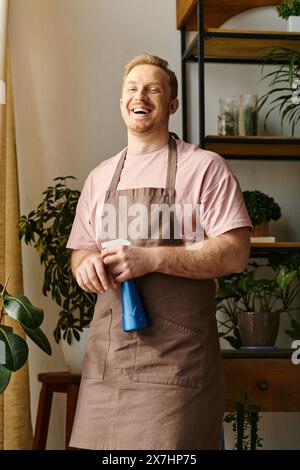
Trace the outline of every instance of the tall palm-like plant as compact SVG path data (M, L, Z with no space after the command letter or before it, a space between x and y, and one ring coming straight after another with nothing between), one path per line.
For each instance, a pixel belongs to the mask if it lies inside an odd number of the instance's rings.
M267 120L273 111L278 110L281 117L281 132L285 122L291 126L291 136L294 136L296 124L300 121L300 50L296 50L288 47L275 48L268 54L262 67L262 80L269 80L269 89L259 100L259 110L266 104L272 105L265 116L264 127L266 129ZM264 70L265 64L280 64L277 69L265 74Z

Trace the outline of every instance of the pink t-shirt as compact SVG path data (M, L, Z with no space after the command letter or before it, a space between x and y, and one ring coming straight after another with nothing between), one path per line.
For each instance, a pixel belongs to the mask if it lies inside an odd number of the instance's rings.
M201 149L197 146L177 140L177 168L175 188L176 192L176 204L185 205L195 208L200 204L203 209L204 229L205 238L216 237L230 230L241 227L251 227L251 223L246 210L238 181L232 173L224 159L217 154ZM110 184L122 152L104 161L91 172L85 182L78 204L75 218L67 247L73 249L82 249L97 251L101 248L101 239L99 225L104 204L105 194ZM167 172L168 146L164 146L154 151L142 154L127 154L125 162L117 189L141 188L150 187L165 188ZM183 233L183 240L186 245L190 244L192 240L187 241Z

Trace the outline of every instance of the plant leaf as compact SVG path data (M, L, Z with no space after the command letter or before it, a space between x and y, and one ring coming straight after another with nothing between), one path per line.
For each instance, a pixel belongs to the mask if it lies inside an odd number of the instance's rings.
M20 323L25 332L31 340L45 352L49 355L51 356L52 352L51 346L46 336L43 331L39 328L33 329L31 329L27 327L21 322Z
M41 324L43 320L44 316L43 310L39 308L32 305L28 298L24 296L12 296L8 295L4 297L3 305L5 310L8 315L16 320L21 322L29 328L38 328Z
M10 381L11 375L11 371L7 369L2 365L0 363L0 395L4 392Z
M19 369L23 366L26 361L28 357L28 347L26 341L18 335L6 331L0 327L0 338L5 344L5 351L6 355L5 360L5 367L11 371L15 371Z

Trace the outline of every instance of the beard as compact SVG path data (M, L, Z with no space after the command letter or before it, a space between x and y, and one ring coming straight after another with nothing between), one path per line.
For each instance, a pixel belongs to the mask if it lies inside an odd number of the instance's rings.
M148 121L137 120L131 119L124 119L125 123L127 127L132 133L140 135L150 134L160 130L160 129L165 128L169 121L170 114L166 113L158 119L151 119Z

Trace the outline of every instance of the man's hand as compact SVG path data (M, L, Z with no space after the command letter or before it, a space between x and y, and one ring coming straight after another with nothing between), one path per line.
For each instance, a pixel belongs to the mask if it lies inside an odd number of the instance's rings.
M110 272L115 276L114 280L119 283L120 282L142 276L148 273L155 271L156 259L154 255L155 251L148 248L129 245L131 246L115 246L104 249L101 255L104 265L110 266Z
M86 292L103 294L109 287L113 288L117 288L117 286L110 271L104 266L100 253L89 252L81 250L72 252L72 270L79 286Z

